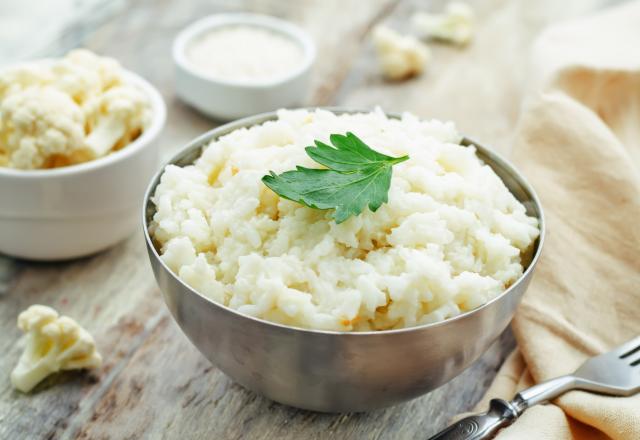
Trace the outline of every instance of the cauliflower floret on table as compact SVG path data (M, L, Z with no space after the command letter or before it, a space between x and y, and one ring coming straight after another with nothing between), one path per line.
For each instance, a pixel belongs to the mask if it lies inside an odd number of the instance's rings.
M430 52L427 46L418 40L410 36L403 36L389 28L384 26L377 26L373 32L373 41L377 54L379 64L384 75L387 79L398 80L408 78L419 74L423 71L425 64L430 59Z
M46 377L51 374L63 370L99 368L102 362L101 356L96 349L93 337L74 320L65 316L61 316L52 308L41 305L32 305L18 316L18 326L26 335L26 347L17 365L11 374L11 380L14 387L23 392L28 392Z
M48 168L68 164L62 161L73 161L73 154L78 154L84 147L84 115L80 107L66 94L54 88L47 86L43 87L31 87L11 94L0 102L0 143L10 165L20 169Z
M460 2L453 2L448 4L443 14L432 14L423 12L419 12L413 15L412 19L413 25L422 38L431 38L449 42L460 45L465 45L473 38L475 18L472 8L468 4Z

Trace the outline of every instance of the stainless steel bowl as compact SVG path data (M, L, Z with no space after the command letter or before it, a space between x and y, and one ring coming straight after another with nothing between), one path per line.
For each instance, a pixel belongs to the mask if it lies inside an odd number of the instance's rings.
M145 238L153 271L167 306L180 327L198 349L223 372L244 386L273 400L296 407L326 412L364 411L387 406L422 395L454 378L473 363L507 327L529 283L542 248L545 229L542 209L534 191L518 171L500 156L475 142L465 139L462 143L475 145L482 160L494 169L517 199L524 204L529 214L539 218L541 233L534 250L532 258L522 277L497 298L474 310L442 322L404 329L376 332L345 333L294 328L243 315L203 296L180 280L161 260L148 231L148 225L156 209L150 199L161 177L162 170L152 180L145 196L143 218ZM238 128L251 126L277 118L274 112L243 119L212 130L191 142L167 163L183 166L190 164L200 155L202 147L211 141ZM348 110L330 109L342 114Z

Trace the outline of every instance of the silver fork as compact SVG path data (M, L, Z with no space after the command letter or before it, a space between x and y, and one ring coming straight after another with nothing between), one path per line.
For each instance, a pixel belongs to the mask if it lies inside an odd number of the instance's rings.
M606 353L588 359L574 373L549 380L517 393L514 399L508 402L501 399L491 399L490 408L487 412L464 418L428 440L480 440L493 438L497 431L511 424L528 408L534 405L551 400L570 390L582 390L614 396L630 396L640 391L640 336L639 336Z

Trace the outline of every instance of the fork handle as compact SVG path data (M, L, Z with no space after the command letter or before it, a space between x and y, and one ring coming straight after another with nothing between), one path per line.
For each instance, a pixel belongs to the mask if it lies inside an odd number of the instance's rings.
M428 440L479 440L492 438L499 430L513 423L519 415L517 408L511 403L501 399L492 399L490 402L490 407L487 412L480 414L469 416L460 420L448 428L436 435Z
M519 392L513 402L516 402L517 408L520 413L527 408L540 403L552 400L564 393L573 389L578 388L578 379L572 375L565 375L545 381Z
M559 377L546 381L527 389L520 391L512 401L508 402L501 399L491 399L490 408L487 412L467 417L462 419L443 431L428 440L481 440L493 438L499 430L513 423L522 412L533 405L550 400L570 390L578 387L578 379L571 375Z

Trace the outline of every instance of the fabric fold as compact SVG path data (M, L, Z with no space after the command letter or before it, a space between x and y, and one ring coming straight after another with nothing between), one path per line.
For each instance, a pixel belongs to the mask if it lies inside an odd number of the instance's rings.
M483 410L489 397L512 398L517 390L541 381L572 372L589 357L606 351L640 334L640 2L636 1L597 14L557 25L544 32L533 48L531 90L523 106L512 150L513 160L531 182L541 199L547 224L546 244L533 281L513 321L513 327L519 350L509 357L479 408ZM566 394L551 404L531 408L513 425L500 433L497 439L640 439L640 395L626 398L609 397L577 391Z

